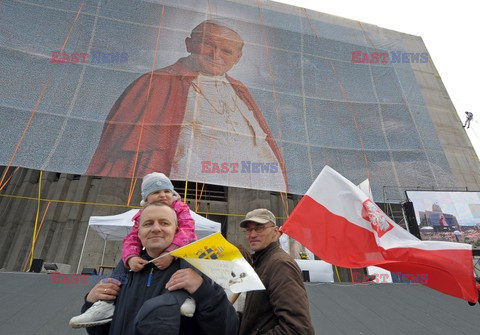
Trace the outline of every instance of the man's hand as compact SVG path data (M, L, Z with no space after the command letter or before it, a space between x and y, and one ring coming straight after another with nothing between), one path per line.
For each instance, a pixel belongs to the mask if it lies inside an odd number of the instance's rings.
M144 266L149 262L145 260L138 256L134 256L129 259L128 259L127 263L129 267L132 271L137 272L143 269L144 267Z
M158 259L157 259L152 262L158 269L163 270L169 267L174 259L174 257L170 255L166 255L162 257Z
M181 269L175 272L167 283L166 287L169 291L173 291L181 289L185 289L190 295L196 292L203 282L203 278L192 269L188 268L189 269Z
M91 302L89 303L94 303L99 300L105 300L110 301L115 300L120 291L121 282L115 279L111 278L106 278L101 281L96 285L92 289L87 296L86 301Z

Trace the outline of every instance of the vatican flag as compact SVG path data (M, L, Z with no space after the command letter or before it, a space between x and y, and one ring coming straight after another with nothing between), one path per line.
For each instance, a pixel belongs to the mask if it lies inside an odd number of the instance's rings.
M170 253L171 256L182 258L201 271L225 289L228 289L235 293L257 290L264 290L265 288L255 271L245 259L237 248L226 240L220 233L215 233L183 247L175 250Z

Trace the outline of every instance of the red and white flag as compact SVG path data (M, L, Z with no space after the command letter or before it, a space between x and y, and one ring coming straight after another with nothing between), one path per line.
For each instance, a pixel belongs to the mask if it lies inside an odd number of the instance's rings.
M370 266L378 266L439 291L472 302L478 302L478 294L474 277L471 245L459 243L434 241L421 241L395 223L355 185L331 168L326 166L309 189L281 229L286 234L301 243L324 261L347 268L360 268Z

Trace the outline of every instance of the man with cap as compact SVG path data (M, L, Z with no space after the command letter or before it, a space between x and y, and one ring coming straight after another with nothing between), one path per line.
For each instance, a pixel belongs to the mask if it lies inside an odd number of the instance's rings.
M245 233L246 239L252 251L253 267L266 287L266 291L252 291L247 293L243 313L239 314L241 318L240 324L239 335L264 334L298 334L305 335L314 334L314 329L311 322L308 299L304 285L301 271L294 259L280 248L278 241L281 233L276 225L276 219L272 212L266 209L257 209L247 213L246 218L239 223Z
M102 282L93 287L86 297L82 312L89 308L99 299L115 301L115 311L111 323L87 328L88 334L110 334L114 335L131 334L174 334L185 335L202 334L229 335L236 334L238 326L238 320L233 307L228 300L223 289L207 277L197 271L192 269L189 264L182 260L175 260L168 268L161 270L149 262L143 269L137 272L129 272L121 260L114 271L114 277L128 273L128 281L121 283L114 279L106 282ZM138 235L145 250L142 253L142 257L148 261L160 256L171 243L178 227L175 212L171 207L161 202L155 202L147 205L141 213ZM180 314L180 307L189 294L198 302L193 317L185 317Z

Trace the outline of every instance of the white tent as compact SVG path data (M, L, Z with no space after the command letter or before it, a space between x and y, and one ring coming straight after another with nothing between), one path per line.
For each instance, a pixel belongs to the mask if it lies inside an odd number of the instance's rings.
M119 241L123 239L131 230L133 226L132 218L138 211L136 208L131 210L117 215L105 216L91 216L89 220L89 229L93 229L102 239L112 241Z
M104 245L102 255L101 265L103 265L105 250L107 241L122 241L125 236L130 232L133 226L132 218L138 211L138 209L134 209L117 215L105 216L91 216L89 220L87 231L85 236L77 269L77 273L79 273L80 268L88 233L90 229L94 230L104 241ZM221 231L221 224L217 222L207 219L190 210L190 213L195 222L195 231L199 239L214 233Z
M334 283L333 269L331 264L324 261L318 260L310 260L294 259L297 263L302 271L307 271L309 275L309 282L329 282Z

